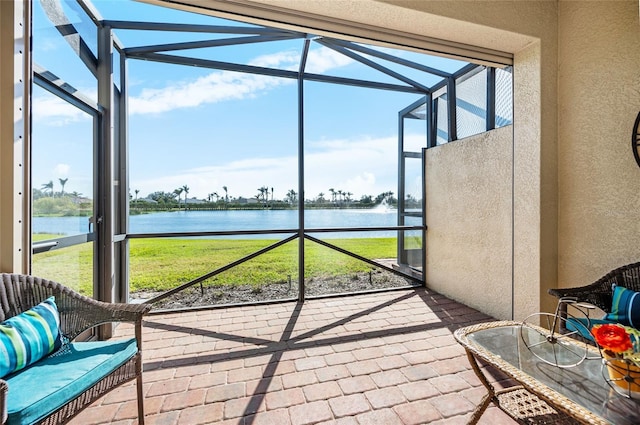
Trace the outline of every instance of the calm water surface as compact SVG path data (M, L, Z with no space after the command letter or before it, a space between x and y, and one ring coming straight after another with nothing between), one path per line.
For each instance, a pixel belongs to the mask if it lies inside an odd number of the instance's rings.
M298 210L222 210L218 211L187 211L161 212L130 216L130 233L157 233L180 232L254 230L275 229L292 229L298 226ZM371 209L347 209L305 210L305 227L310 228L397 226L397 215L395 210L384 207ZM88 232L88 217L33 217L33 233L49 233L70 235ZM377 237L396 236L397 232L351 232L328 234L322 237ZM250 235L251 239L261 237L260 235ZM264 237L274 237L274 235L265 235Z

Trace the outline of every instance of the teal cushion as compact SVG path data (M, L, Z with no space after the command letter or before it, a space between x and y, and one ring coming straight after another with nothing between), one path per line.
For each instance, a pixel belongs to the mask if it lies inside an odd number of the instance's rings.
M0 378L10 374L38 361L61 346L61 337L59 331L60 318L54 298L51 297L36 306L24 312L5 321L0 324Z
M621 286L614 285L611 313L606 314L605 319L636 328L640 328L640 293L628 289Z
M580 318L568 317L566 321L566 328L571 332L576 332L582 337L587 340L595 342L593 336L590 332L591 327L601 324L616 323L609 320L603 319L592 319Z
M60 407L81 394L102 378L109 374L135 355L138 350L135 338L126 340L90 342L74 342L62 348L59 352L47 357L27 368L6 378L9 388L7 399L9 425L26 424L34 423L49 415Z

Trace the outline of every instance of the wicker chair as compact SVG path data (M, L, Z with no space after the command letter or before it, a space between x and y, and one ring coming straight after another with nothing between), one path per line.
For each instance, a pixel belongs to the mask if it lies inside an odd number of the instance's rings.
M595 305L606 313L611 313L613 290L613 284L624 287L633 291L640 292L640 262L637 262L619 267L611 271L596 281L588 285L580 287L550 289L548 293L560 299L564 297L574 298L578 302L585 302ZM566 304L562 304L560 314L567 318L567 309Z
M12 317L35 306L49 297L53 295L60 314L60 330L65 340L71 341L85 331L98 325L113 322L133 322L135 327L135 344L128 340L130 353L125 356L122 364L114 366L106 376L96 377L89 388L78 390L79 394L67 389L59 390L63 398L60 403L48 411L38 413L36 423L47 424L56 424L65 423L97 399L118 386L135 378L137 379L138 423L144 424L144 413L142 389L142 360L141 356L142 318L150 309L150 305L111 304L97 301L81 295L58 283L32 276L15 274L0 274L0 322ZM19 417L19 413L13 413L11 392L31 392L33 388L16 388L12 388L12 379L34 366L39 365L40 369L57 367L65 362L65 350L71 352L83 345L92 347L101 346L118 347L128 341L108 341L104 343L75 342L71 344L65 344L59 351L19 372L0 379L0 412L2 412L2 423L21 422L25 419L12 419L12 415ZM39 379L41 371L34 375ZM93 348L86 353L94 353ZM111 358L116 356L106 355Z

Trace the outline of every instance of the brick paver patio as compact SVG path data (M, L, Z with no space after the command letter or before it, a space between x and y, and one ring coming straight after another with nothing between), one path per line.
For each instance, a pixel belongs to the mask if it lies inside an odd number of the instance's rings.
M471 369L462 347L455 342L452 333L456 328L494 319L431 291L416 289L307 301L303 304L289 303L239 307L148 316L144 325L144 387L147 424L194 424L285 425L313 424L360 425L461 424L466 423L471 411L486 392ZM135 384L131 383L114 390L74 419L71 424L136 424ZM515 423L494 406L489 408L480 423L494 425ZM131 334L131 327L121 325L116 333L123 335Z

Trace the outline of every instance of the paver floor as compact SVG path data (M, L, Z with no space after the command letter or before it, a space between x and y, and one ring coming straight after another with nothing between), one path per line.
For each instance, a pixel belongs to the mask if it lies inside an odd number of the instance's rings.
M290 303L237 307L147 316L143 331L145 424L301 425L306 424L366 425L463 424L486 392L472 371L463 349L453 338L452 333L460 327L495 319L434 292L422 288L324 299L308 300L303 304ZM73 419L72 424L137 424L135 385L131 383L118 387ZM494 425L515 423L495 407L489 407L480 423ZM116 332L120 336L132 335L132 328L121 324Z

